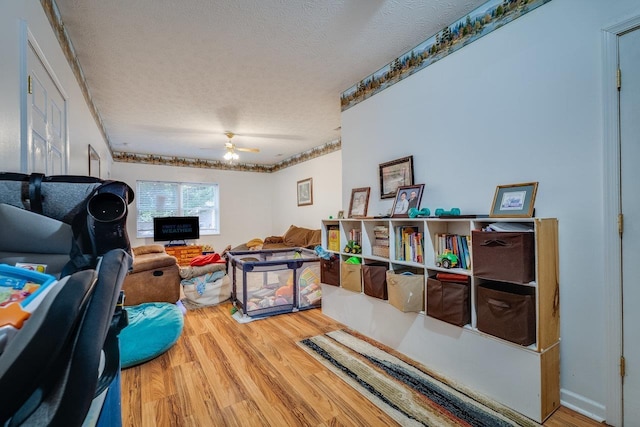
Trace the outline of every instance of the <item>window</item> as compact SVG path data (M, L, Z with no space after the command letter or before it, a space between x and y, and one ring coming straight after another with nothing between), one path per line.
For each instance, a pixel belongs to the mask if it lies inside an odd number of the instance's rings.
M153 237L153 218L171 216L199 216L200 235L208 235L219 234L219 197L218 184L165 182L155 181L137 181L137 238Z

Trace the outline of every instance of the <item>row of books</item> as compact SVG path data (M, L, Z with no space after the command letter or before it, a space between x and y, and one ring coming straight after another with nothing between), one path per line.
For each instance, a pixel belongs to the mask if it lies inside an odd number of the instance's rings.
M348 240L350 241L354 241L356 244L361 245L362 234L360 229L350 229L348 235Z
M408 261L422 263L423 261L423 253L424 249L423 244L423 234L417 227L407 226L397 226L395 229L395 250L396 260L403 261Z
M470 240L470 236L442 233L444 234L436 234L436 258L439 254L443 254L447 248L458 257L459 262L458 267L465 269L471 269L471 261L469 248L471 244Z
M389 230L387 226L379 225L381 226L375 226L374 229L374 235L376 239L381 238L379 239L384 239L384 238L388 239L389 235Z

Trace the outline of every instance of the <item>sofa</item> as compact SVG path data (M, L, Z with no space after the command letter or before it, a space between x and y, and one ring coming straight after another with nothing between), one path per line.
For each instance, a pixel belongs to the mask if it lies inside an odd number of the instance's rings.
M299 247L312 249L321 244L321 229L310 229L291 225L287 231L282 236L268 236L263 239L259 238L255 238L232 249L232 252L251 250L266 250Z
M131 271L125 278L122 288L125 294L125 305L130 306L150 302L161 302L176 303L180 298L180 269L176 258L166 253L164 246L159 244L150 244L132 248L133 262Z

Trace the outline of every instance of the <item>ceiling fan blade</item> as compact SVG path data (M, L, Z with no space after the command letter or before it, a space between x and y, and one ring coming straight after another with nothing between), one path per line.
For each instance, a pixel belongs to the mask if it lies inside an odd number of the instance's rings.
M254 152L256 153L260 151L258 148L245 148L235 147L235 150L245 152Z

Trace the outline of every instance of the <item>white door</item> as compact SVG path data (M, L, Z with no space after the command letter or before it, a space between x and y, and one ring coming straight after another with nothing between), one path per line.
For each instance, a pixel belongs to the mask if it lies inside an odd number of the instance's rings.
M28 46L27 67L29 82L29 93L27 97L27 114L28 130L27 151L28 155L27 162L28 173L37 172L49 175L59 175L67 172L66 158L67 148L67 133L66 100L32 45L29 41Z
M626 374L623 379L623 419L626 426L640 426L640 244L640 28L619 37L619 65L621 72L620 109L621 165L621 191L622 211L624 218L624 230L622 240L622 275L623 355L625 359Z

